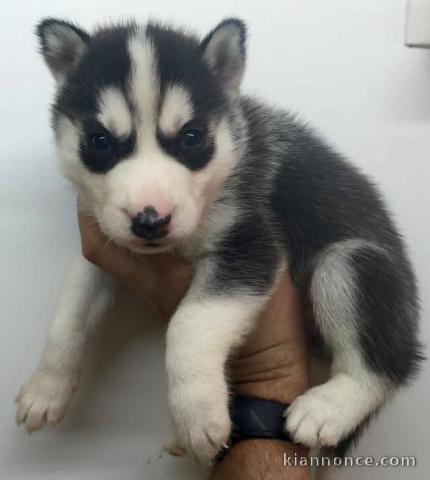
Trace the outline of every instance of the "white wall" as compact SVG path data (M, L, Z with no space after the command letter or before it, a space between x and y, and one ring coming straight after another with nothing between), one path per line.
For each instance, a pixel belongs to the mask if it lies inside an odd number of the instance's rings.
M167 432L162 356L162 329L151 322L138 322L141 315L139 305L119 306L111 321L94 362L89 362L89 377L75 401L64 426L28 436L14 426L14 394L36 363L60 284L73 254L79 249L73 196L57 173L47 108L53 93L53 83L37 53L32 28L43 15L70 17L89 27L104 19L132 15L144 20L151 16L194 26L203 33L224 16L234 14L246 19L250 28L249 63L244 90L257 93L269 101L299 111L380 183L407 238L420 280L423 306L423 339L429 340L430 287L429 254L430 221L428 187L430 180L430 51L403 48L404 0L297 0L233 1L121 0L116 2L51 0L25 1L2 0L0 40L0 135L0 294L1 316L0 356L0 479L189 479L202 477L187 462L157 457ZM414 386L397 397L380 416L361 441L357 453L364 455L417 455L417 469L358 469L342 473L338 478L424 479L429 469L429 365Z

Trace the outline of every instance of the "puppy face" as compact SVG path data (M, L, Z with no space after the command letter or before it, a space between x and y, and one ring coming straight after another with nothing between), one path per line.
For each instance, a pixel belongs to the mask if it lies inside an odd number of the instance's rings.
M233 19L222 22L202 41L183 32L152 24L143 27L133 24L101 29L90 35L74 25L58 20L46 19L38 27L42 53L58 84L53 120L59 159L65 176L77 187L83 207L96 218L101 228L110 239L135 251L149 253L171 248L192 236L200 223L206 209L216 196L236 163L235 140L231 125L231 106L238 91L245 64L245 30L241 21Z

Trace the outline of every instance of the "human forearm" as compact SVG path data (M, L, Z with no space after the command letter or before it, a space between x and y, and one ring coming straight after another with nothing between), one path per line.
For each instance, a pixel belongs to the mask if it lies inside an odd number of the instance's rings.
M210 480L263 480L267 479L274 480L309 480L309 469L305 466L289 466L285 460L286 456L292 458L306 456L307 451L303 446L277 440L255 439L250 440L245 440L234 445L220 463L215 465L211 473Z
M233 389L239 394L289 404L308 389L308 357L300 306L300 300L296 291L286 278L283 287L284 294L273 298L257 329L252 333L248 343L244 345L230 363L230 375L234 380ZM288 465L288 458L300 458L307 455L307 449L299 445L277 440L254 439L239 442L231 448L220 463L215 465L211 473L211 480L261 480L269 478L273 480L309 480L309 468ZM282 317L289 318L287 322L277 320Z

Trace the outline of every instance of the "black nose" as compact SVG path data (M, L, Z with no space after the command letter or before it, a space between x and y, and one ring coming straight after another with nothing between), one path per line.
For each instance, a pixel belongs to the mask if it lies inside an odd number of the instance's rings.
M134 235L147 240L153 240L160 239L166 236L168 232L168 226L171 220L171 215L161 218L153 206L147 206L132 219L132 223L131 230Z

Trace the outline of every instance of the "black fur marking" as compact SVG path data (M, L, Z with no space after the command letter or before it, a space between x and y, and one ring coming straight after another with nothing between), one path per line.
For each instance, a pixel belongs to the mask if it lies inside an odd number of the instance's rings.
M285 236L289 252L291 274L297 282L311 263L317 253L330 244L347 239L361 238L398 249L401 248L401 241L385 208L379 194L367 177L338 155L308 128L296 123L288 125L285 143L286 159L281 164L274 186L271 203ZM261 139L253 137L253 142L257 142Z
M354 268L360 293L358 300L358 313L361 353L369 368L378 375L388 377L394 384L400 384L416 375L420 362L425 358L421 355L421 347L417 341L415 334L417 327L417 289L409 266L398 255L393 260L390 255L369 247L363 247L352 253L352 264Z
M206 63L203 58L199 40L193 36L177 30L151 23L147 28L147 33L153 42L157 59L158 70L161 86L160 104L162 104L165 90L170 84L179 84L190 92L195 110L194 113L197 118L207 118L225 110L227 99L219 82Z
M126 158L132 154L134 150L136 141L136 134L134 132L126 138L117 138L111 133L106 130L100 123L93 121L83 122L85 134L81 140L80 147L80 153L82 161L88 169L94 173L105 173L111 169L120 161ZM100 152L94 151L87 146L88 136L96 133L105 134L109 136L111 140L111 149L107 152Z
M128 49L128 42L131 35L135 32L137 27L132 23L101 29L88 39L88 47L66 77L65 82L58 95L53 108L53 123L55 128L56 120L59 114L65 115L73 121L79 121L84 127L84 134L106 131L95 119L101 108L98 103L100 92L106 88L111 87L117 88L122 92L132 112L133 108L128 97L131 62ZM81 139L80 146L81 160L91 172L98 173L104 173L111 169L121 160L131 154L134 148L136 139L136 131L132 133L127 139L115 139L115 148L110 157L89 154L85 144L86 140L85 136Z
M181 148L181 131L173 138L165 136L159 129L157 133L157 138L160 145L166 153L177 160L191 170L197 171L205 167L215 153L215 141L209 134L208 129L203 121L198 122L199 128L203 131L204 139L202 145L193 149L185 149Z
M99 91L111 86L118 88L123 92L126 99L128 90L131 66L131 62L128 49L128 40L137 28L134 22L116 27L101 29L91 37L89 47L80 59L75 67L66 78L66 82L57 99L55 106L56 111L64 114L73 119L84 120L92 119L99 111L98 101Z
M217 262L216 271L210 288L215 293L227 293L231 294L236 290L245 290L254 295L264 295L271 287L274 281L279 261L279 255L275 245L271 245L270 235L265 226L265 221L257 215L251 215L237 224L219 242L216 254Z

